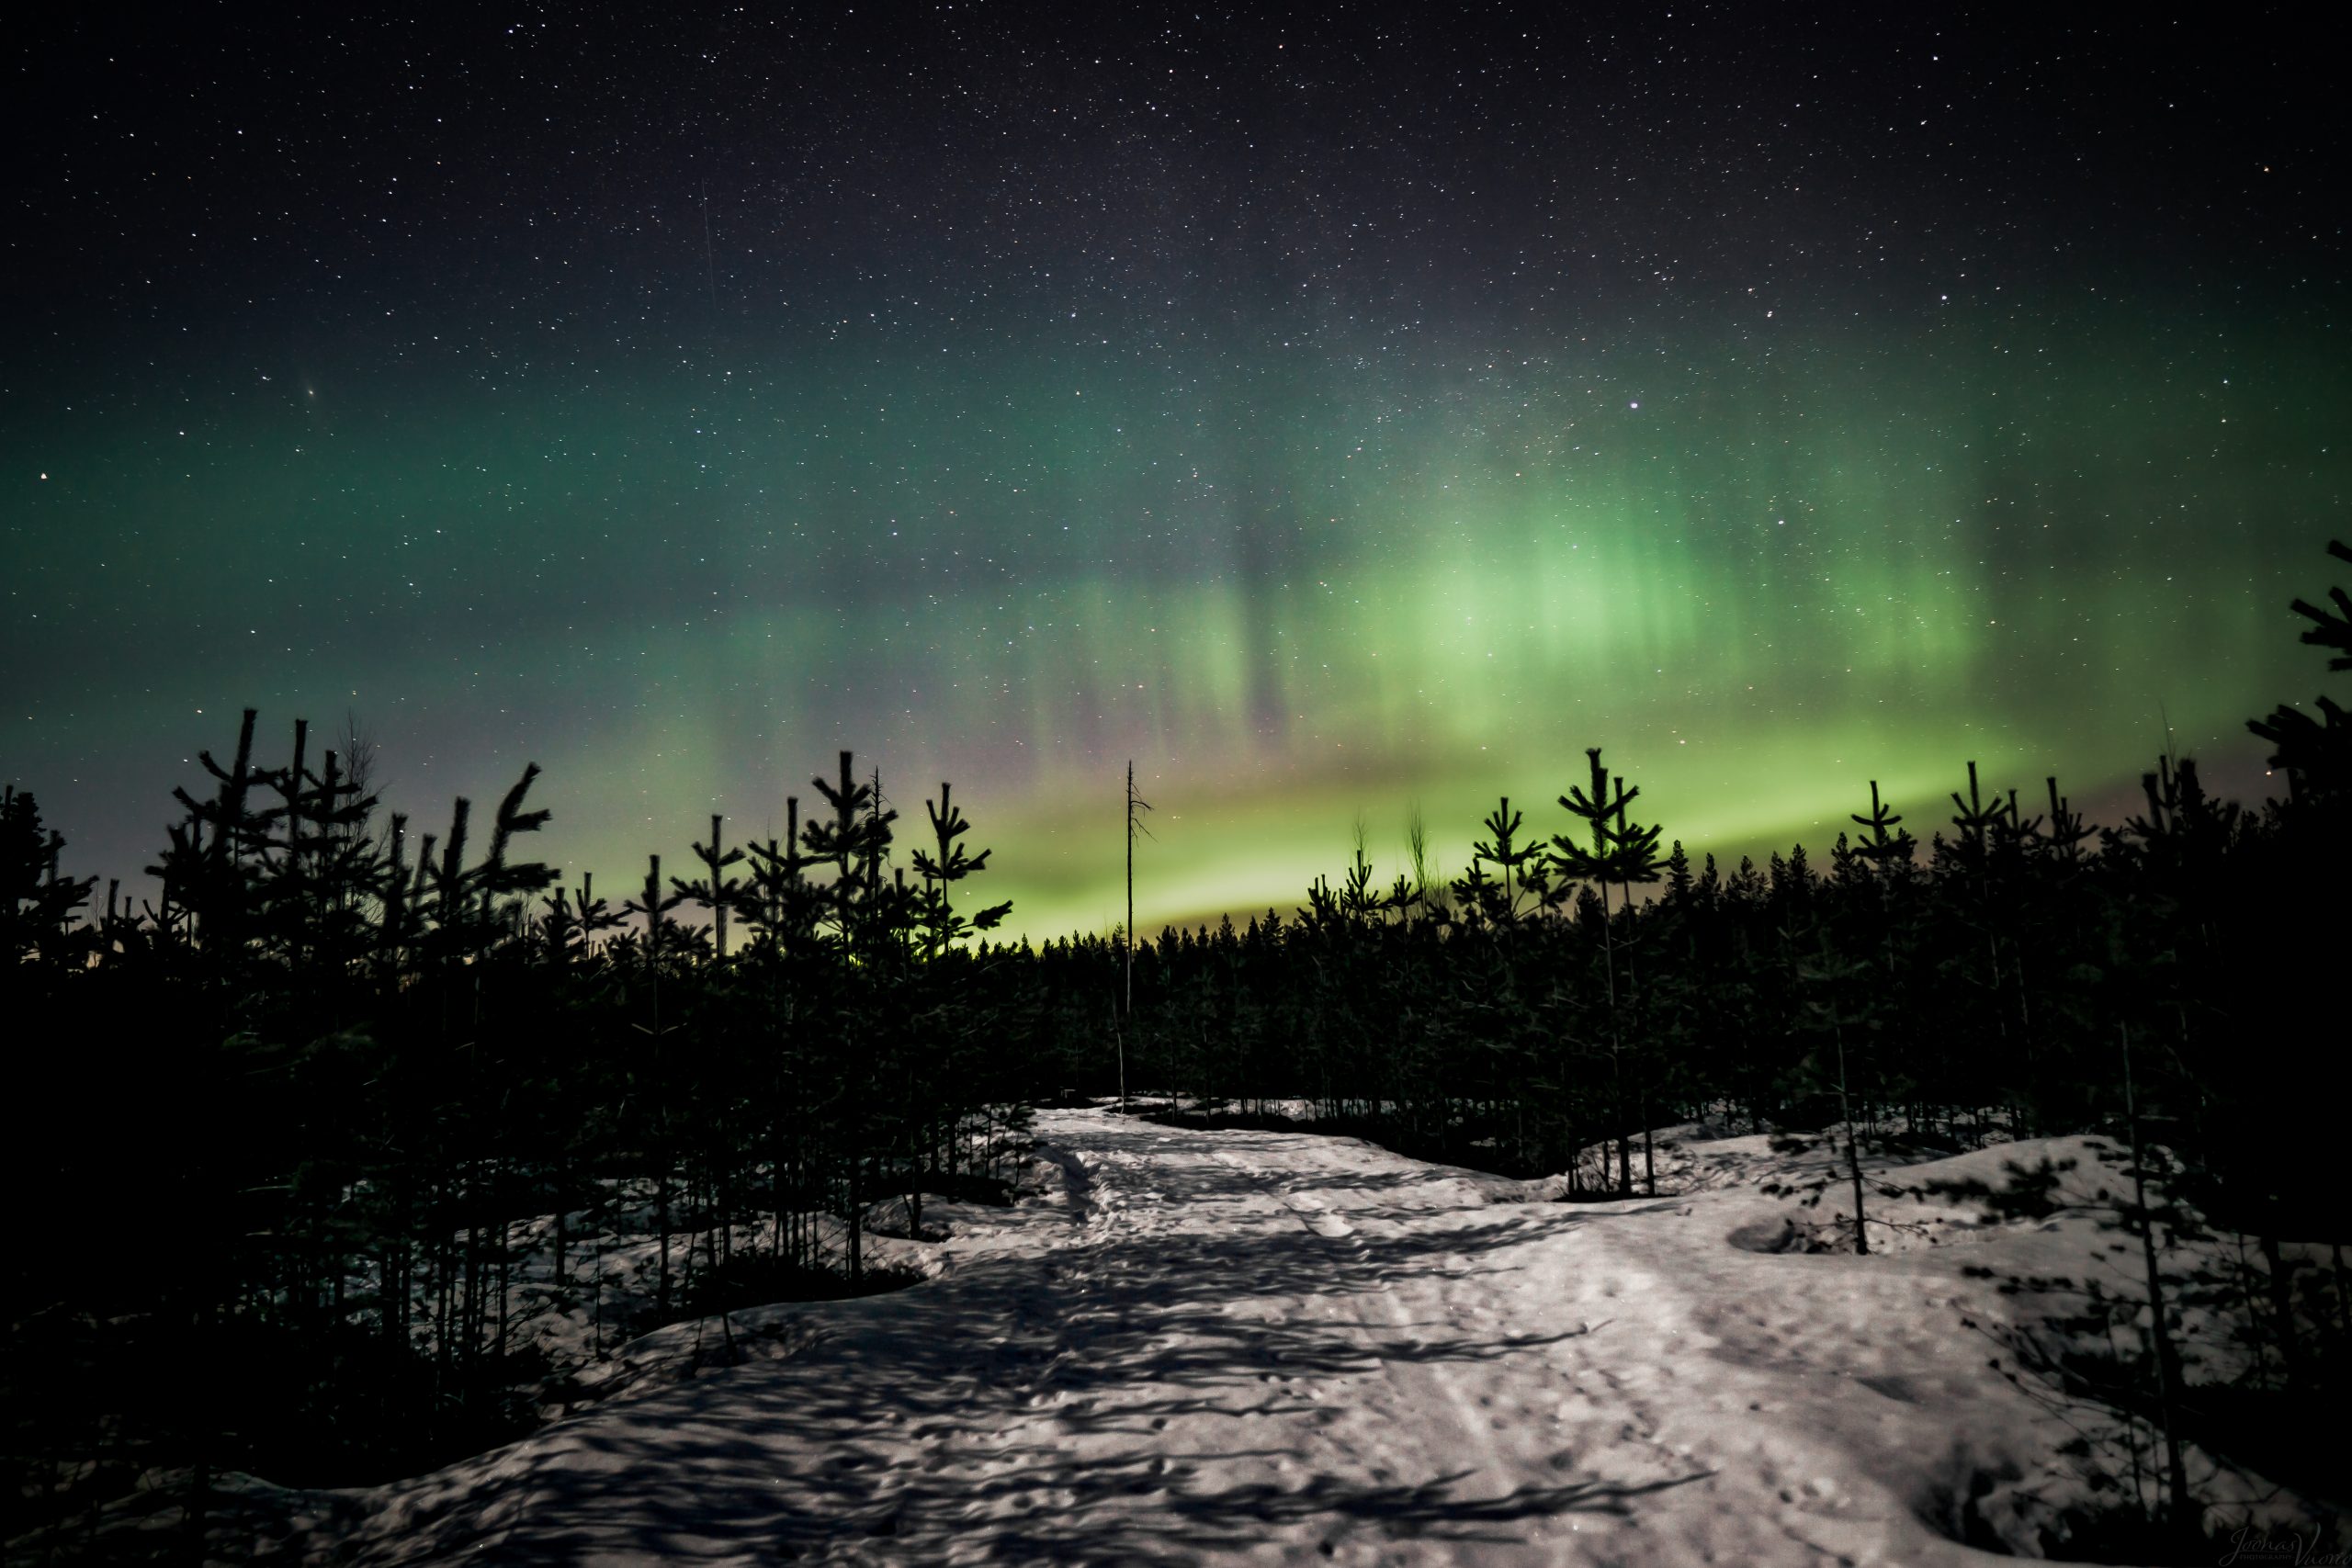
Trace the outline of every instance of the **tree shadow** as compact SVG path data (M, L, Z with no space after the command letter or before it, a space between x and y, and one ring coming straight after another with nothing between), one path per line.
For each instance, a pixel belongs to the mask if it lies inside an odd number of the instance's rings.
M1498 1209L1466 1196L1453 1215L1398 1210L1411 1227L1385 1228L1358 1171L1334 1171L1329 1184L1229 1165L1200 1147L1149 1147L1159 1130L1146 1124L1128 1139L1088 1129L1070 1189L1090 1200L1067 1247L1040 1256L987 1255L935 1280L888 1296L739 1312L729 1335L704 1329L700 1352L649 1359L639 1376L524 1442L374 1493L287 1493L257 1534L290 1556L368 1565L465 1555L476 1562L567 1562L621 1554L683 1562L757 1556L786 1562L865 1536L922 1553L949 1545L999 1561L1047 1563L1188 1561L1328 1520L1332 1530L1493 1543L1532 1520L1566 1513L1628 1515L1642 1497L1702 1478L1697 1474L1634 1481L1586 1475L1537 1485L1462 1469L1424 1480L1306 1473L1288 1438L1348 1418L1347 1382L1403 1369L1542 1359L1585 1328L1498 1336L1362 1308L1397 1280L1459 1281L1510 1270L1512 1251L1592 1220L1553 1205ZM1263 1201L1283 1183L1352 1200L1353 1234L1317 1234L1293 1210ZM1131 1227L1101 1203L1145 1188L1182 1209L1188 1229L1152 1228L1147 1209ZM1148 1168L1104 1166L1103 1154L1149 1154Z

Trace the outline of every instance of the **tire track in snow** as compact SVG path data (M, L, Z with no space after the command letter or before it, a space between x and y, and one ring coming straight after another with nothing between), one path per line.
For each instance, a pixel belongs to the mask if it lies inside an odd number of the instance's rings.
M1339 1292L1328 1292L1334 1316L1353 1322L1385 1376L1411 1399L1410 1382L1421 1382L1451 1410L1471 1450L1481 1461L1476 1472L1496 1481L1498 1492L1508 1493L1512 1467L1506 1461L1496 1441L1492 1419L1483 1414L1450 1371L1438 1362L1400 1362L1382 1353L1386 1344L1359 1311L1349 1311ZM1284 1188L1221 1148L1214 1157L1288 1209L1310 1233L1328 1243L1344 1247L1358 1262L1370 1262L1370 1253L1354 1224L1336 1213L1319 1194ZM1378 1302L1387 1328L1418 1344L1413 1321L1393 1285L1385 1278L1366 1294Z
M1499 1188L1341 1138L1165 1128L1100 1111L1041 1117L1039 1154L1060 1171L1034 1205L958 1218L958 1267L927 1286L891 1295L773 1309L775 1322L810 1328L819 1350L702 1371L604 1404L504 1450L383 1489L294 1500L319 1515L297 1547L360 1568L483 1562L480 1543L504 1542L505 1561L1175 1563L1235 1561L1372 1567L1719 1562L1791 1568L1834 1551L1860 1562L1956 1568L1974 1555L1928 1535L1890 1493L1804 1427L1844 1394L1814 1363L1819 1335L1789 1348L1740 1339L1744 1366L1715 1358L1753 1292L1780 1333L1803 1316L1823 1275L1723 1247L1713 1221L1687 1228L1494 1195ZM1862 1389L1871 1420L1910 1408Z

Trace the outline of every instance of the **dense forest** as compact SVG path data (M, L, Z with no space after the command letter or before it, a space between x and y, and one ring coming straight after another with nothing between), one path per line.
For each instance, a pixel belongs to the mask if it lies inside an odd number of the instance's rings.
M186 1472L194 1496L232 1467L292 1483L352 1484L419 1471L527 1428L572 1374L525 1330L537 1314L586 1312L595 1356L648 1327L756 1301L852 1292L904 1282L868 1254L876 1216L920 1235L924 1195L1004 1201L1035 1105L1129 1091L1196 1113L1263 1114L1278 1100L1408 1152L1516 1174L1567 1171L1575 1197L1655 1190L1652 1130L1696 1119L1795 1134L1842 1130L1851 1159L1853 1248L1870 1248L1861 1146L1894 1135L1936 1145L2122 1126L2168 1151L2175 1199L2251 1244L2245 1315L2267 1376L2305 1388L2341 1385L2347 1299L2335 1118L2346 1101L2343 964L2352 931L2352 721L2328 698L2255 720L2285 788L2257 807L2213 797L2188 757L2155 759L2136 816L2094 829L2052 779L2015 788L1956 763L1949 804L1855 800L1851 833L1728 869L1674 842L1597 748L1552 809L1498 803L1463 874L1445 876L1422 851L1384 880L1363 852L1295 910L1128 944L1124 934L1007 945L973 884L989 861L947 785L909 823L846 752L775 840L728 844L722 824L617 899L530 857L548 814L531 806L534 767L480 820L465 799L432 831L379 810L366 745L324 746L302 722L268 742L254 713L187 790L140 900L65 874L34 795L11 787L0 810L0 995L20 1088L9 1176L31 1222L7 1263L8 1534L75 1516L153 1471ZM565 1264L627 1224L655 1239L639 1280L606 1315L604 1263ZM2339 587L2303 636L2352 670L2352 602ZM517 1272L526 1241L557 1258L552 1279Z

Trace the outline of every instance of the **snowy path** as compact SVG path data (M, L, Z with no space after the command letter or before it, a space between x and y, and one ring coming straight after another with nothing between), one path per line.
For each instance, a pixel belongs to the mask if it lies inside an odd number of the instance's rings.
M1004 1212L960 1209L944 1278L895 1296L765 1312L751 1360L611 1398L507 1449L375 1492L300 1495L313 1527L286 1542L289 1553L351 1562L1156 1563L1159 1562L1591 1563L1955 1562L1990 1561L1928 1531L1914 1511L1940 1478L1958 1483L1955 1416L2000 1393L1976 1349L1943 1329L1954 1269L1941 1258L1872 1260L1761 1256L1725 1244L1734 1197L1583 1206L1520 1201L1518 1184L1421 1164L1350 1140L1280 1134L1178 1131L1094 1111L1045 1113L1038 1133L1069 1178L1064 1194Z

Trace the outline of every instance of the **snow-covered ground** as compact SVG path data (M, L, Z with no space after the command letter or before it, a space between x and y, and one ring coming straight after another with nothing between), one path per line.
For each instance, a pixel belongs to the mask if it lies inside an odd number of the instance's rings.
M1884 1257L1784 1251L1792 1224L1842 1211L1842 1187L1810 1212L1760 1184L1826 1159L1775 1153L1764 1138L1668 1138L1659 1153L1661 1198L1567 1205L1546 1187L1420 1163L1345 1137L1170 1128L1099 1110L1039 1114L1040 1190L1008 1211L939 1203L952 1236L925 1248L937 1277L890 1296L759 1309L639 1339L593 1380L592 1402L522 1441L428 1475L368 1491L295 1493L235 1481L269 1556L354 1562L1143 1562L1935 1564L1993 1560L1954 1536L2025 1547L2086 1485L2060 1447L2087 1413L2023 1393L1987 1361L1999 1349L1979 1328L2041 1309L1981 1273L2132 1277L2089 1219L1982 1226L1967 1209L1891 1201ZM2075 1141L1980 1151L1902 1175L1997 1177L2004 1158L2092 1152ZM2199 1456L2206 1495L2260 1494L2255 1482L2214 1476ZM2301 1505L2273 1495L2262 1517L2290 1526Z

